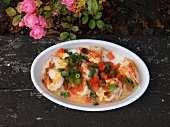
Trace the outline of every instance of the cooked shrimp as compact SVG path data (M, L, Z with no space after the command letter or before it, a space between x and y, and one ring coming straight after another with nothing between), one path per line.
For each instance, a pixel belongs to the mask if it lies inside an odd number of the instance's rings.
M81 67L82 67L84 73L82 73L83 78L88 79L89 79L88 75L90 71L89 71L87 63L88 62L84 63L86 62L82 63Z
M61 68L65 68L67 66L67 62L63 61L65 60L58 57L53 57L52 61L51 62L55 64L55 67L56 69Z
M126 75L129 79L130 77L134 83L137 84L139 83L139 79L138 72L136 71L138 71L136 66L132 60L125 58L122 65L120 66L119 70L122 75Z
M83 86L84 86L82 91L77 93L77 95L84 96L88 94L90 94L91 90L89 90L86 84L86 83L85 79L83 82Z
M96 93L96 94L99 98L100 101L102 101L105 96L104 93L106 92L101 86Z
M101 58L100 54L97 53L88 49L89 48L78 48L78 53L79 51L81 55L82 54L88 57L89 61L96 63L98 63L102 61L102 56Z
M109 97L105 96L104 99L105 97L105 101L114 101L119 99L123 91L122 84L117 78L113 78L113 79L106 80L106 83L111 84L109 85L113 84L117 86L117 88L111 92L111 96Z
M50 89L52 91L57 91L57 89L59 89L62 85L64 81L64 79L61 74L61 72L59 72L55 69L49 69L48 75L49 73L49 77L51 80L51 84L50 81L47 85L46 83L48 89Z
M64 58L71 56L67 53L57 53L56 56L61 58L62 59L66 59Z

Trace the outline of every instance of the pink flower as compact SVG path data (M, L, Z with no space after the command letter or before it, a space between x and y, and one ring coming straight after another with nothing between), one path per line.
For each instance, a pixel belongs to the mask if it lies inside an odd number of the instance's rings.
M54 11L52 13L53 16L58 15L58 12Z
M72 5L74 2L74 0L62 0L62 4L63 4L67 6L68 5Z
M67 5L66 8L71 11L72 11L72 5Z
M44 28L48 27L47 21L44 17L40 16L39 17L39 24Z
M44 36L46 35L46 31L41 27L39 26L37 26L33 28L30 33L30 36L34 38L35 39L39 39Z
M22 20L19 24L19 27L23 27L25 24Z
M31 29L35 27L37 25L39 25L39 18L34 14L28 14L24 16L23 19L25 23L25 25Z
M21 10L27 13L33 13L35 11L36 7L34 0L23 0L25 1L21 2L20 9L21 7Z

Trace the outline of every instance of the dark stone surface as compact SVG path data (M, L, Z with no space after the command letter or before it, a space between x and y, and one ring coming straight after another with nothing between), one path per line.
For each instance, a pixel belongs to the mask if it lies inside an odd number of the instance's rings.
M41 95L35 88L30 77L30 67L35 57L43 50L50 46L60 42L57 37L53 36L44 38L38 41L35 40L27 36L0 36L0 127L40 127L48 127L59 126L63 127L70 126L76 127L85 126L108 127L114 126L119 127L135 126L140 127L170 127L170 103L169 99L170 91L170 39L167 37L159 37L137 36L103 36L94 36L78 37L83 38L99 39L114 42L127 48L134 52L142 58L148 67L150 71L151 78L149 86L145 94L132 104L119 109L102 112L86 112L69 109L58 105L50 101Z

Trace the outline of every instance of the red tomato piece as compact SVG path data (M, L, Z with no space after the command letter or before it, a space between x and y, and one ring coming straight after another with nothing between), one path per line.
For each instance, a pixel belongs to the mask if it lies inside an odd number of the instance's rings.
M58 53L64 53L64 48L60 48L57 52Z
M105 69L106 65L106 63L104 62L100 62L99 65L99 70L103 71Z
M133 90L133 88L130 84L126 84L126 86L127 90L131 90L129 91Z
M112 60L116 57L110 52L109 51L106 55L106 57L110 60Z

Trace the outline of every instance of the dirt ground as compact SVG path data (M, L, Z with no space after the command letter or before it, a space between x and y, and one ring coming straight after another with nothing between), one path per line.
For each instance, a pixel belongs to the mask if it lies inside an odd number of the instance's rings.
M98 29L90 30L90 28L83 26L84 25L80 26L80 30L78 34L106 34L127 35L170 35L170 0L107 0L107 2L103 4L104 7L102 19L107 25L108 23L108 29L102 32ZM17 35L24 34L28 34L29 30L25 28L13 27L11 24L11 19L6 15L5 10L8 6L4 4L2 0L0 2L0 35L6 35L13 34ZM58 34L63 31L61 30L63 29L59 29L51 28L52 32L48 34ZM18 2L23 0L11 0L11 2L9 6L14 7L15 7ZM76 21L74 25L79 25Z

